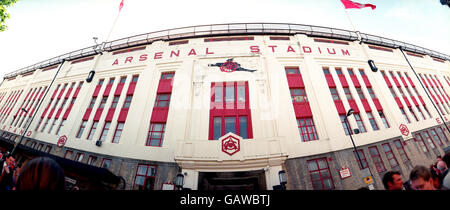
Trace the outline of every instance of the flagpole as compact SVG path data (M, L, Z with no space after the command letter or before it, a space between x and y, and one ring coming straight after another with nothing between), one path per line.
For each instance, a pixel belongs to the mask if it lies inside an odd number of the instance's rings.
M105 42L108 42L111 34L115 26L117 21L120 14L120 10L118 14L119 15L117 15L113 24L109 33Z
M361 37L359 33L359 31L357 31L352 22L350 17L347 12L347 10L344 6L344 10L347 17L352 27L354 32L357 34L359 42L360 40L361 42Z

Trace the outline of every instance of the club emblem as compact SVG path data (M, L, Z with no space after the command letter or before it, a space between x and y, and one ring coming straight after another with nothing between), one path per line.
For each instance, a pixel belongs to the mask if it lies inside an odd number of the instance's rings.
M404 136L408 136L410 132L409 131L409 130L406 125L402 124L399 126L399 128L401 132Z
M253 72L257 70L252 70L246 69L241 67L241 64L237 63L238 62L233 62L233 58L230 59L226 59L228 60L224 63L208 64L208 66L216 66L221 68L219 69L223 72L228 72L230 73L236 71L244 71Z
M239 139L236 138L231 135L229 135L229 136L223 139L222 142L222 150L225 154L226 153L231 156L237 152L240 151L240 143Z

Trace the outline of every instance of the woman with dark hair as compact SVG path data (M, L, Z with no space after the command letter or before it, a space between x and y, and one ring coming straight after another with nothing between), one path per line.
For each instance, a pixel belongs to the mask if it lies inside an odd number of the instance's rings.
M16 187L17 191L24 190L55 190L59 191L65 190L65 179L64 173L62 169L57 162L50 158L46 157L38 157L28 162L22 169L17 182Z

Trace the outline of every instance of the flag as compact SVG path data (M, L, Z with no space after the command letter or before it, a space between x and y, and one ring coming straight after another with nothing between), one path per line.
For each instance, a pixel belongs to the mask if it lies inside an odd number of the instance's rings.
M119 13L123 7L123 4L124 0L122 0L119 7Z
M360 9L366 7L371 7L373 11L376 7L376 6L372 4L362 4L348 0L341 0L341 1L344 5L345 9L352 9L352 8L356 9Z

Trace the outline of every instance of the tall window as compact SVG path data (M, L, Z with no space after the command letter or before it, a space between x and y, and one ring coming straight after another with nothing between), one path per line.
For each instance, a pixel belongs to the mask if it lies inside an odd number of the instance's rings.
M368 168L368 162L364 153L362 149L356 151L358 152L357 154L354 150L353 152L358 163L358 165L360 169L361 170L367 168ZM358 156L359 154L359 158Z
M440 146L444 145L443 144L443 143L437 133L435 129L432 129L430 130L432 138L439 143Z
M94 156L90 155L87 162L88 165L94 165L95 161L96 163L97 158L98 157Z
M60 124L56 132L56 135L59 135L59 133L62 127L63 127L66 120L64 119L63 119Z
M51 132L53 128L56 124L57 119L54 119L52 124L48 132L48 133L52 133Z
M429 144L432 149L435 149L436 147L429 134L426 130L423 134L424 137Z
M108 97L106 96L102 97L102 98L99 108L102 108L103 109L107 101Z
M397 149L397 151L398 151L403 162L405 162L409 160L409 157L407 155L403 145L399 139L395 140L394 139L394 144Z
M80 138L85 128L87 121L85 120L86 121L82 121L82 122L76 136L76 138Z
M412 108L410 106L409 109L410 112L413 116L416 121L419 121Z
M374 131L375 130L379 130L378 126L374 117L371 112L367 112L366 114L367 114L369 121Z
M152 146L161 147L164 139L165 124L157 123L152 123L151 122L146 145L147 146Z
M45 122L44 126L42 127L41 132L43 132L48 124L48 123L50 119L47 119Z
M129 108L131 103L132 99L133 96L131 95L130 95L126 96L126 97L123 108Z
M420 147L423 151L424 152L428 152L428 148L427 148L421 135L419 134L421 133L417 133L416 135L415 133L415 138L418 143Z
M95 121L91 127L91 130L90 131L87 139L90 140L92 140L94 134L96 130L98 123L98 121Z
M297 118L297 123L302 142L310 141L319 139L315 128L314 122L312 118L299 118L298 120Z
M358 94L360 99L365 99L364 93L363 92L361 88L356 88Z
M344 131L346 135L350 135L351 129L350 125L345 118L345 115L340 115L341 123L344 129Z
M427 108L425 104L424 106L423 106L425 110L429 116L431 119L432 117L432 116L428 109Z
M344 88L344 92L346 96L347 99L349 100L353 100L352 94L351 93L349 89L350 88Z
M372 88L367 88L368 91L370 96L371 96L372 99L375 99L376 97L376 96Z
M156 167L155 166L139 164L137 170L133 188L133 190L153 190L155 182Z
M99 141L104 141L106 139L110 126L111 122L106 122L102 131Z
M73 151L67 150L64 156L64 158L70 159L72 157L73 153Z
M332 178L328 164L326 158L321 158L319 159L308 160L307 162L309 171L314 190L327 190L334 189L334 186Z
M109 159L104 158L102 161L101 166L103 168L109 169L112 163L112 161L113 160Z
M396 159L394 154L393 154L391 146L390 147L389 143L385 143L382 145L385 153L391 166L391 167L395 167L399 165L397 160Z
M114 96L113 101L111 107L111 108L115 109L117 106L119 100L119 96Z
M369 152L375 165L378 172L379 173L386 171L386 169L383 162L378 150L376 146L372 146L374 147L369 147Z
M88 108L93 109L95 102L97 97L93 97L91 100L91 101Z
M361 133L367 132L366 131L366 129L362 120L359 114L360 113L356 113L352 114L354 115L357 125Z
M340 100L340 98L336 88L330 88L330 90L332 97L334 101Z
M405 112L403 108L400 108L400 110L404 119L407 123L411 123Z
M308 101L305 90L304 88L292 88L294 89L290 89L291 96L292 100L292 102L306 102Z
M449 142L447 137L446 136L444 131L443 128L439 127L438 126L437 131L446 142Z
M74 160L78 162L81 162L84 157L84 154L82 153L77 153L77 154Z
M155 107L169 107L171 94L157 94L156 98Z
M123 122L119 122L116 129L112 142L113 143L118 143L119 141L123 130L124 124Z
M417 109L423 120L427 119L425 117L425 116L419 106L416 106Z

